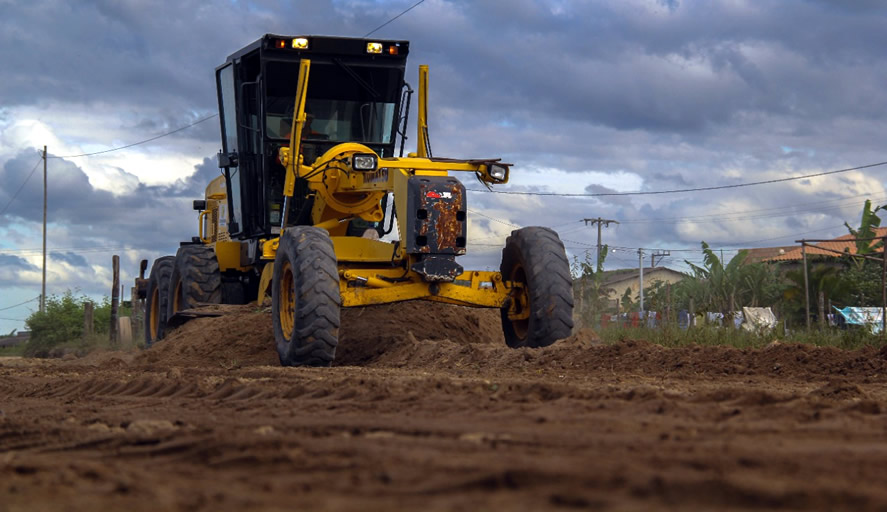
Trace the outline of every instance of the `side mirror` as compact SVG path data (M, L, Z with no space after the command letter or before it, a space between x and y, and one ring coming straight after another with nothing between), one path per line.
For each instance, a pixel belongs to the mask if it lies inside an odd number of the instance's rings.
M238 166L238 160L236 152L228 153L223 153L220 151L217 156L218 156L218 168L229 168Z
M193 203L193 209L196 211L201 211L206 210L206 201L204 200L194 200Z

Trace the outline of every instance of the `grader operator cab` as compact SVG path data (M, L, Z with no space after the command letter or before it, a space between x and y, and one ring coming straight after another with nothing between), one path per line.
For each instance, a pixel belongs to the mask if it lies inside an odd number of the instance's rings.
M145 333L147 346L162 338L169 328L197 315L205 304L263 302L270 296L274 336L282 365L329 366L335 357L341 308L423 299L468 306L500 308L505 342L512 347L543 347L569 335L572 328L572 283L564 248L556 233L540 226L517 229L506 240L499 272L463 270L457 259L468 248L466 188L451 174L467 172L487 186L508 182L509 166L496 159L463 160L432 157L427 124L427 66L419 68L417 152L403 156L412 89L404 80L409 42L314 36L266 36L230 56L216 71L222 145L218 158L221 175L207 186L205 198L194 202L198 215L198 236L182 243L176 255L156 259L146 280L144 260L136 286L146 300ZM399 240L388 240L396 224Z

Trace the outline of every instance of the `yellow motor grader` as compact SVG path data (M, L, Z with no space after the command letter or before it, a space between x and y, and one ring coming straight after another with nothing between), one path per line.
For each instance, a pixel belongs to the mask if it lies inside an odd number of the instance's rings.
M193 201L198 214L198 236L182 243L176 255L157 258L145 279L146 260L135 285L146 300L145 339L147 346L162 338L169 328L198 314L200 305L262 303L270 296L274 336L282 365L329 366L337 348L341 307L355 307L418 299L500 309L505 342L512 347L544 347L569 335L572 328L572 282L564 247L557 234L548 228L528 227L513 231L506 241L499 272L464 270L457 260L467 249L467 200L465 188L453 173L470 173L488 187L508 182L510 165L495 159L459 160L432 156L427 123L428 68L419 66L417 151L403 157L412 89L404 80L409 42L318 36L267 35L232 55L216 71L222 146L218 156L221 175L208 185L204 199ZM396 223L398 238L390 241Z

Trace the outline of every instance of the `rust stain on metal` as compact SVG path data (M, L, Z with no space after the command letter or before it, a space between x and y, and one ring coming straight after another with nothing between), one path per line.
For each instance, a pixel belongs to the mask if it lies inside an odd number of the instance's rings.
M453 248L457 253L461 251L457 246L457 239L462 233L461 224L457 218L457 214L462 208L463 196L459 184L455 183L449 187L449 191L453 198L453 201L439 201L434 204L434 208L437 212L436 219L436 224L437 244L438 248Z

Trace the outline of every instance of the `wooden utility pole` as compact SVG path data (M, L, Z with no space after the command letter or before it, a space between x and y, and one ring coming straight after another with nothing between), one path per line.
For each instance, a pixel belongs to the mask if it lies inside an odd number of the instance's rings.
M811 327L810 309L809 292L808 272L807 269L807 263L806 242L802 242L803 272L804 276L805 296L806 320L806 326L809 331Z
M118 346L118 314L120 289L119 280L119 255L113 255L112 260L112 270L113 276L110 325L110 340L112 348Z
M602 250L602 226L608 227L612 223L619 224L617 220L598 218L594 219L588 218L583 219L586 225L597 225L597 269L601 266L603 261L601 252Z
M670 250L655 250L651 255L651 268L656 268L656 259L659 258L661 263L663 257L670 256Z
M43 159L43 234L42 257L42 289L40 303L40 311L41 313L45 311L46 288L46 255L47 233L47 150L47 146L44 144Z
M639 312L642 313L644 312L644 292L643 269L643 249L639 247L638 251L639 259Z

